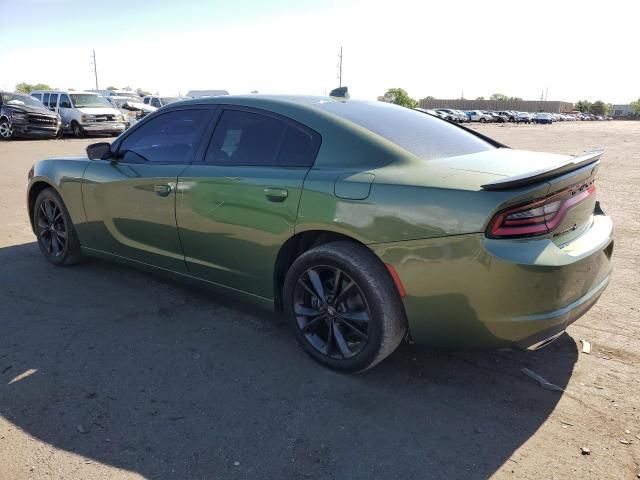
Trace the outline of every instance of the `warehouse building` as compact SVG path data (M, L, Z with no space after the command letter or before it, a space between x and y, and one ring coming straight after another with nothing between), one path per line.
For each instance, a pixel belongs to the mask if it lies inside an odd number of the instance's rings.
M510 110L530 112L537 112L564 113L573 111L573 104L569 102L555 101L525 100L503 100L505 101L483 100L453 99L440 99L426 98L419 101L419 107L427 109L449 108L463 110L488 110L497 111Z

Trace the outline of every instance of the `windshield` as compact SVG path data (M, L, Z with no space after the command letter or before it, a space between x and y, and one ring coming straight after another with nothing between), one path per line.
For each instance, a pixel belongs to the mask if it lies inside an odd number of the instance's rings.
M495 147L480 138L458 127L427 114L411 109L382 102L368 102L364 101L346 102L336 102L330 101L313 104L318 108L354 123L394 143L423 160L427 160L469 154L492 149Z
M34 98L28 95L23 94L11 93L2 93L2 103L6 105L28 106L45 108L41 102Z
M89 94L70 94L71 99L73 104L75 108L92 107L112 107L107 100L97 95Z
M176 102L181 100L181 98L177 97L161 97L162 104L165 105Z

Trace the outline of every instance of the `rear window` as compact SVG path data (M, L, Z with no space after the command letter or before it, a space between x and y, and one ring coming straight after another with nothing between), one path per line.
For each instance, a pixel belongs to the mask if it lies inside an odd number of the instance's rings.
M487 142L466 131L445 121L419 111L382 102L346 101L348 102L326 102L315 104L318 108L348 120L377 134L394 143L420 158L426 160L469 154L496 148Z

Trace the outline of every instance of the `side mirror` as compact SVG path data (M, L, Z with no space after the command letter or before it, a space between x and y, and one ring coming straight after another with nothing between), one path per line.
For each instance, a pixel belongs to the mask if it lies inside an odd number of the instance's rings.
M98 142L90 145L86 147L87 156L92 160L104 160L108 159L112 157L111 145L107 142Z

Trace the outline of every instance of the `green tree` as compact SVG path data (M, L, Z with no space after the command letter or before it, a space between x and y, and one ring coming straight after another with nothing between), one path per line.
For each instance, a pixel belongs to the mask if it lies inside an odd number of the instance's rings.
M497 101L505 101L509 100L509 97L503 94L499 93L495 93L491 95L490 100Z
M149 92L140 88L138 88L135 90L138 95L142 97L146 96L151 95L151 92Z
M630 106L636 117L640 117L640 98L637 99L637 100L630 102Z
M480 96L475 99L476 100L481 100L479 101L485 100L485 97L484 96Z
M25 82L21 82L15 85L15 91L21 93L29 93L34 90L50 90L52 89L49 85L40 83L36 84L29 84Z
M607 115L607 104L600 100L594 102L591 106L589 112L595 115Z
M118 88L114 86L109 86L105 88L108 90L118 90Z
M521 101L524 100L520 97L513 96L508 98L509 101Z
M409 108L415 108L418 103L415 99L411 98L405 90L401 88L391 88L386 92L382 98L383 102L391 103Z
M589 113L592 103L586 100L580 100L574 104L574 109L579 111L583 113Z

